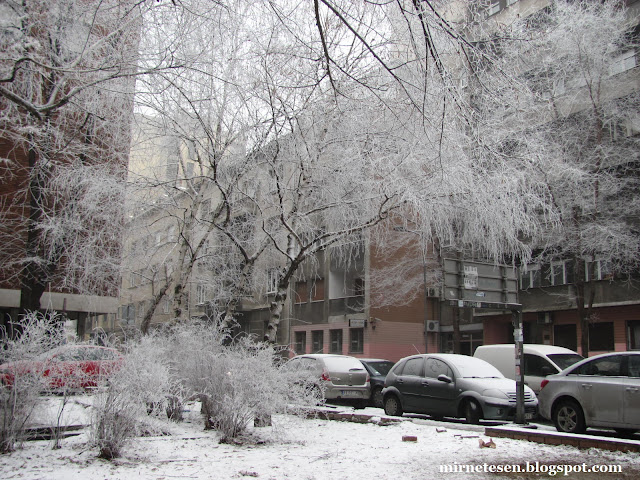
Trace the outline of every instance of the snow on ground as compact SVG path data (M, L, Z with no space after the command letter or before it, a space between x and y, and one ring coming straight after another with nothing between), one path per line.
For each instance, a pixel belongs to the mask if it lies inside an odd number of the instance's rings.
M112 461L97 459L95 450L87 446L88 432L63 440L61 449L51 450L52 441L29 441L22 448L8 455L0 455L0 479L93 480L122 480L134 478L159 480L182 479L249 479L336 480L366 478L402 480L442 478L461 479L512 478L550 478L546 473L521 474L463 473L441 473L440 465L475 466L539 463L549 466L569 464L606 465L622 465L622 474L590 474L556 475L563 478L595 478L599 479L640 478L640 457L635 453L617 453L594 449L586 451L566 446L551 446L500 438L493 439L497 448L480 448L479 440L488 441L482 426L470 426L454 422L437 422L426 419L410 419L384 426L373 423L360 423L307 419L284 415L274 417L274 426L254 429L254 436L262 441L240 445L220 444L218 433L203 430L197 409L194 405L183 423L162 422L163 429L171 435L136 438L131 441L122 458ZM68 422L80 421L90 408L86 398L79 397L66 406ZM383 410L366 409L365 413L381 415ZM418 441L402 441L405 436L416 436Z

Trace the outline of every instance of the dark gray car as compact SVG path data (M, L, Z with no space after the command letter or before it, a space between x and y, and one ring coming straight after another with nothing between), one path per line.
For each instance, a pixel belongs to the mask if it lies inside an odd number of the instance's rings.
M360 361L365 367L369 373L371 386L371 395L369 400L369 404L378 408L383 408L383 401L382 392L387 374L394 365L392 361L383 359L359 358Z
M540 407L540 415L553 421L558 431L573 433L580 433L585 431L587 427L602 427L614 429L620 433L629 434L640 429L640 352L621 352L598 355L584 360L564 370L556 375L548 376L542 383L542 389L539 395Z
M480 419L507 420L515 417L516 405L516 381L504 377L496 368L484 361L470 356L453 354L421 354L400 359L387 375L383 392L384 409L387 414L397 416L407 413L423 413L435 417L464 417L470 423L478 423ZM532 419L536 415L538 401L533 391L525 385L525 419Z

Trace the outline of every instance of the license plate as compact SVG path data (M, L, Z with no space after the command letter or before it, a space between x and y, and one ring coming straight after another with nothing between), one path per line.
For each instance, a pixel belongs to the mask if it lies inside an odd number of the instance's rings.
M526 421L527 420L533 420L534 418L534 414L532 413L525 413L524 417Z
M343 390L341 390L341 395L344 397L361 397L361 392L357 391Z

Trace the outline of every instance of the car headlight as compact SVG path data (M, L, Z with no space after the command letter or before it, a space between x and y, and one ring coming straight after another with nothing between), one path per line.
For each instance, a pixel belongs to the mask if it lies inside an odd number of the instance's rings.
M482 392L482 393L484 397L488 397L502 399L500 400L508 399L508 395L504 392L500 390L496 389L487 389Z

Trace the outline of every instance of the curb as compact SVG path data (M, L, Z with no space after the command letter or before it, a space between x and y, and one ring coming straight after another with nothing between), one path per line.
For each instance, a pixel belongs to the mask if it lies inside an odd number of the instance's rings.
M619 439L579 434L563 434L559 432L545 431L537 431L520 427L502 426L497 427L485 427L485 435L500 438L509 438L519 440L525 440L537 443L551 445L566 445L575 447L580 449L597 448L613 451L628 452L640 452L640 441Z

